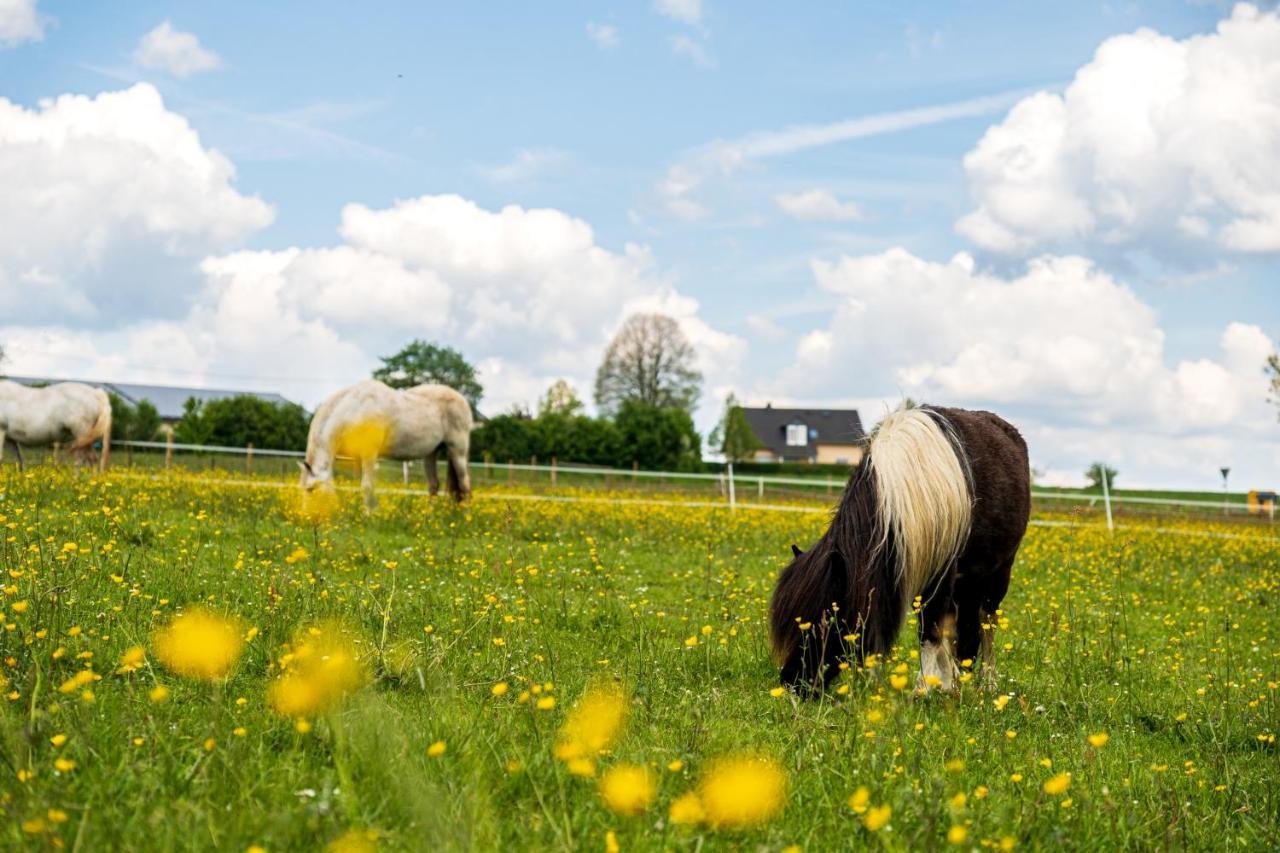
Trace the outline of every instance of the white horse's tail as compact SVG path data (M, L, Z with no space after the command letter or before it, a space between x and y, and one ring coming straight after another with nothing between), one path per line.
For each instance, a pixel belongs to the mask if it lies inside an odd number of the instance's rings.
M881 423L872 440L869 458L876 480L878 508L887 538L891 530L897 558L897 570L905 604L909 606L916 596L923 594L930 582L958 556L967 541L971 527L972 507L967 459L945 420L926 409L914 408L894 410Z

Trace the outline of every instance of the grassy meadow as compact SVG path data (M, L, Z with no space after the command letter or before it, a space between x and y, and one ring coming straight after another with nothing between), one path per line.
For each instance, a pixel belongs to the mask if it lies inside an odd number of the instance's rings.
M1023 545L997 637L999 680L993 692L967 680L956 693L915 695L915 646L905 631L897 656L846 674L821 700L801 701L777 689L764 622L773 579L795 541L806 547L824 528L823 512L792 512L607 502L602 492L529 495L518 487L490 487L465 508L423 496L387 495L371 518L348 491L331 517L299 506L294 489L233 485L226 474L112 472L101 478L40 465L25 473L0 469L0 847L15 849L422 850L473 849L695 850L968 849L1274 849L1280 839L1280 643L1280 545L1267 528L1189 520L1140 523L1115 532L1040 515ZM315 648L336 635L355 653L329 704L300 689ZM226 632L163 633L178 615L199 610L225 621ZM577 706L585 691L618 702L602 722ZM720 758L751 755L747 771L725 776ZM741 819L717 818L715 798L733 800ZM225 663L201 674L191 661Z

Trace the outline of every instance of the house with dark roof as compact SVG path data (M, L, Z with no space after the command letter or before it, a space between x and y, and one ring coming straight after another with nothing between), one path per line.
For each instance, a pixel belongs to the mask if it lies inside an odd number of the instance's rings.
M66 381L74 381L116 394L124 401L135 406L144 399L155 406L162 422L169 425L175 424L183 418L185 402L191 397L201 403L244 395L252 396L274 404L286 404L290 402L280 394L268 392L244 391L130 383L15 376L4 376L9 380L26 385L48 385Z
M742 407L743 412L750 427L762 446L755 454L756 461L800 462L857 465L863 456L867 439L857 410L773 408L771 404L762 408Z

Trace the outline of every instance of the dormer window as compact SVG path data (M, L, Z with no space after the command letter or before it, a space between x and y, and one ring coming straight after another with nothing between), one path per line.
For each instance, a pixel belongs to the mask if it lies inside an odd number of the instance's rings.
M788 424L786 427L786 443L788 446L799 447L807 446L809 431L805 424Z

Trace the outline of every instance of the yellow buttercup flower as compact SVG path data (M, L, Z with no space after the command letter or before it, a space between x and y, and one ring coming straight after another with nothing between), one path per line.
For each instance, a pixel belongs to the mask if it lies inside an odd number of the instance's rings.
M871 832L876 832L883 828L888 823L892 813L890 805L884 804L869 809L863 819L864 826Z
M856 813L861 814L866 813L870 798L870 790L865 786L860 786L850 797L848 801L849 807Z
M669 812L669 818L673 824L682 825L690 825L702 822L706 816L700 797L694 792L687 792L672 802Z
M610 768L603 774L599 783L601 796L608 808L615 813L623 815L638 815L648 809L655 797L656 783L653 773L645 766L634 764L621 764Z
M391 431L388 423L380 419L373 418L349 426L340 433L335 444L337 454L361 460L373 459L383 454L389 440Z
M620 736L627 717L629 698L621 687L611 682L601 682L589 688L568 714L561 728L554 752L557 758L567 761L577 758L590 758L611 747Z
M1096 748L1100 748L1106 745L1109 740L1109 733L1101 732L1088 735L1087 739L1089 744Z
M1066 792L1070 785L1072 780L1072 774L1069 772L1062 772L1052 777L1043 784L1043 789L1045 793L1053 796L1058 796Z
M376 853L378 848L377 841L379 834L375 830L350 830L332 841L325 847L326 853Z
M155 633L152 641L156 655L167 668L180 675L203 680L221 680L229 676L239 659L244 645L242 627L235 621L199 609L189 611Z
M431 757L437 757L441 756L445 753L447 748L446 744L443 740L439 740L432 743L427 749L427 755Z
M734 756L719 760L703 779L699 788L699 796L709 824L717 828L734 828L758 825L774 817L784 807L787 784L786 774L777 760L761 756Z
M267 692L268 705L281 716L303 719L326 712L367 682L367 674L354 645L338 626L330 624L307 631L293 647L283 674L270 685Z

